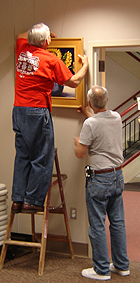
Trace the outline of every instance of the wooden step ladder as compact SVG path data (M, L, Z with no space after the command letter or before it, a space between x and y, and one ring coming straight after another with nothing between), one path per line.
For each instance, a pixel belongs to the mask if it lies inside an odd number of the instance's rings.
M56 169L56 174L53 174L52 177L51 183L47 194L46 197L44 205L44 212L39 212L32 214L31 215L32 238L32 242L19 241L11 240L10 235L11 237L11 231L15 215L14 213L10 213L9 221L8 222L7 229L3 245L1 252L0 265L0 271L3 267L4 263L8 245L15 245L28 247L32 247L34 253L36 248L40 248L40 255L39 262L38 275L42 276L43 275L45 260L46 246L47 238L55 241L59 241L68 242L69 244L71 258L74 258L74 253L71 238L66 207L63 189L62 181L66 179L68 175L64 174L61 174L60 171L59 162L58 160L57 149L55 149L55 156L54 160ZM66 236L62 235L52 235L48 234L48 219L49 213L52 213L63 214L64 216L65 223L67 235ZM51 191L52 187L56 185L58 183L61 200L61 204L60 205L56 207L50 206ZM43 221L41 238L41 242L37 242L36 240L36 236L38 236L38 233L35 233L35 215L43 215ZM53 178L55 178L54 182Z

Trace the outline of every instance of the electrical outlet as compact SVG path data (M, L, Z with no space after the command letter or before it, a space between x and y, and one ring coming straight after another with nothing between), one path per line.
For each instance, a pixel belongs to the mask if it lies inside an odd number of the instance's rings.
M77 209L76 208L72 208L71 206L70 211L70 218L73 219L77 219Z

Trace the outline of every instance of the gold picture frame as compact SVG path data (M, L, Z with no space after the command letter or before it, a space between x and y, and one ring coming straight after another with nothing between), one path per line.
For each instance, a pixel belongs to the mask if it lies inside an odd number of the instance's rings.
M83 38L52 38L51 42L47 49L50 52L52 52L56 54L66 65L72 72L73 74L78 72L81 69L82 65L80 58L79 59L78 54L83 55ZM65 86L58 86L57 84L56 88L60 87L64 88L60 95L60 91L52 91L52 107L59 107L76 108L80 105L85 105L84 86L84 79L83 79L79 86L75 89Z

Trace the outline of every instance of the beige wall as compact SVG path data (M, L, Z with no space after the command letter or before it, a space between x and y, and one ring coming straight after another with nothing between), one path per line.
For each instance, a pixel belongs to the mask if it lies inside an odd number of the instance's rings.
M15 35L28 29L34 24L40 22L45 22L57 33L59 37L83 37L85 53L87 54L88 46L88 41L99 40L139 39L139 33L140 19L139 15L140 7L140 0L111 0L89 0L85 1L81 0L50 0L52 1L44 0L6 0L4 1L0 0L1 4L0 15L1 30L0 49L0 138L0 182L5 183L9 192L8 203L8 210L10 213L12 180L14 156L14 135L12 131L12 123L11 119L14 94L14 43ZM69 177L64 183L64 188L68 215L69 217L70 207L76 207L78 215L76 220L69 219L72 241L84 243L88 243L87 228L87 217L85 201L85 192L84 185L85 181L84 174L84 167L87 162L87 158L81 160L77 160L74 154L74 148L73 137L79 135L83 120L83 117L77 113L75 109L53 108L53 117L55 133L55 141L58 151L61 169L62 173L66 173ZM30 220L28 216L16 216L16 221L14 222L13 231L24 233L31 233L28 224ZM49 225L50 230L57 233L64 231L63 220L55 220L57 216L53 216L53 218ZM131 96L130 90L125 92L124 96L118 93L118 98L120 104L127 96ZM113 91L110 98L109 107L114 107ZM53 197L55 203L58 204L56 190ZM37 229L40 230L40 221L37 220ZM112 79L108 82L108 86L112 86Z

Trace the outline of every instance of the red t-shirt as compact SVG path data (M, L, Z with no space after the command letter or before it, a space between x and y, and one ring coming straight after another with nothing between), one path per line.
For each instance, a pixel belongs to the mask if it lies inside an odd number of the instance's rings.
M17 57L16 66L16 76L15 95L15 99L14 106L31 107L49 108L51 112L52 108L51 107L51 92L53 88L54 82L58 83L59 85L63 85L66 81L72 77L72 73L70 71L65 65L62 60L61 60L55 55L42 48L30 45L27 40L23 38L18 38L16 45L16 53Z

